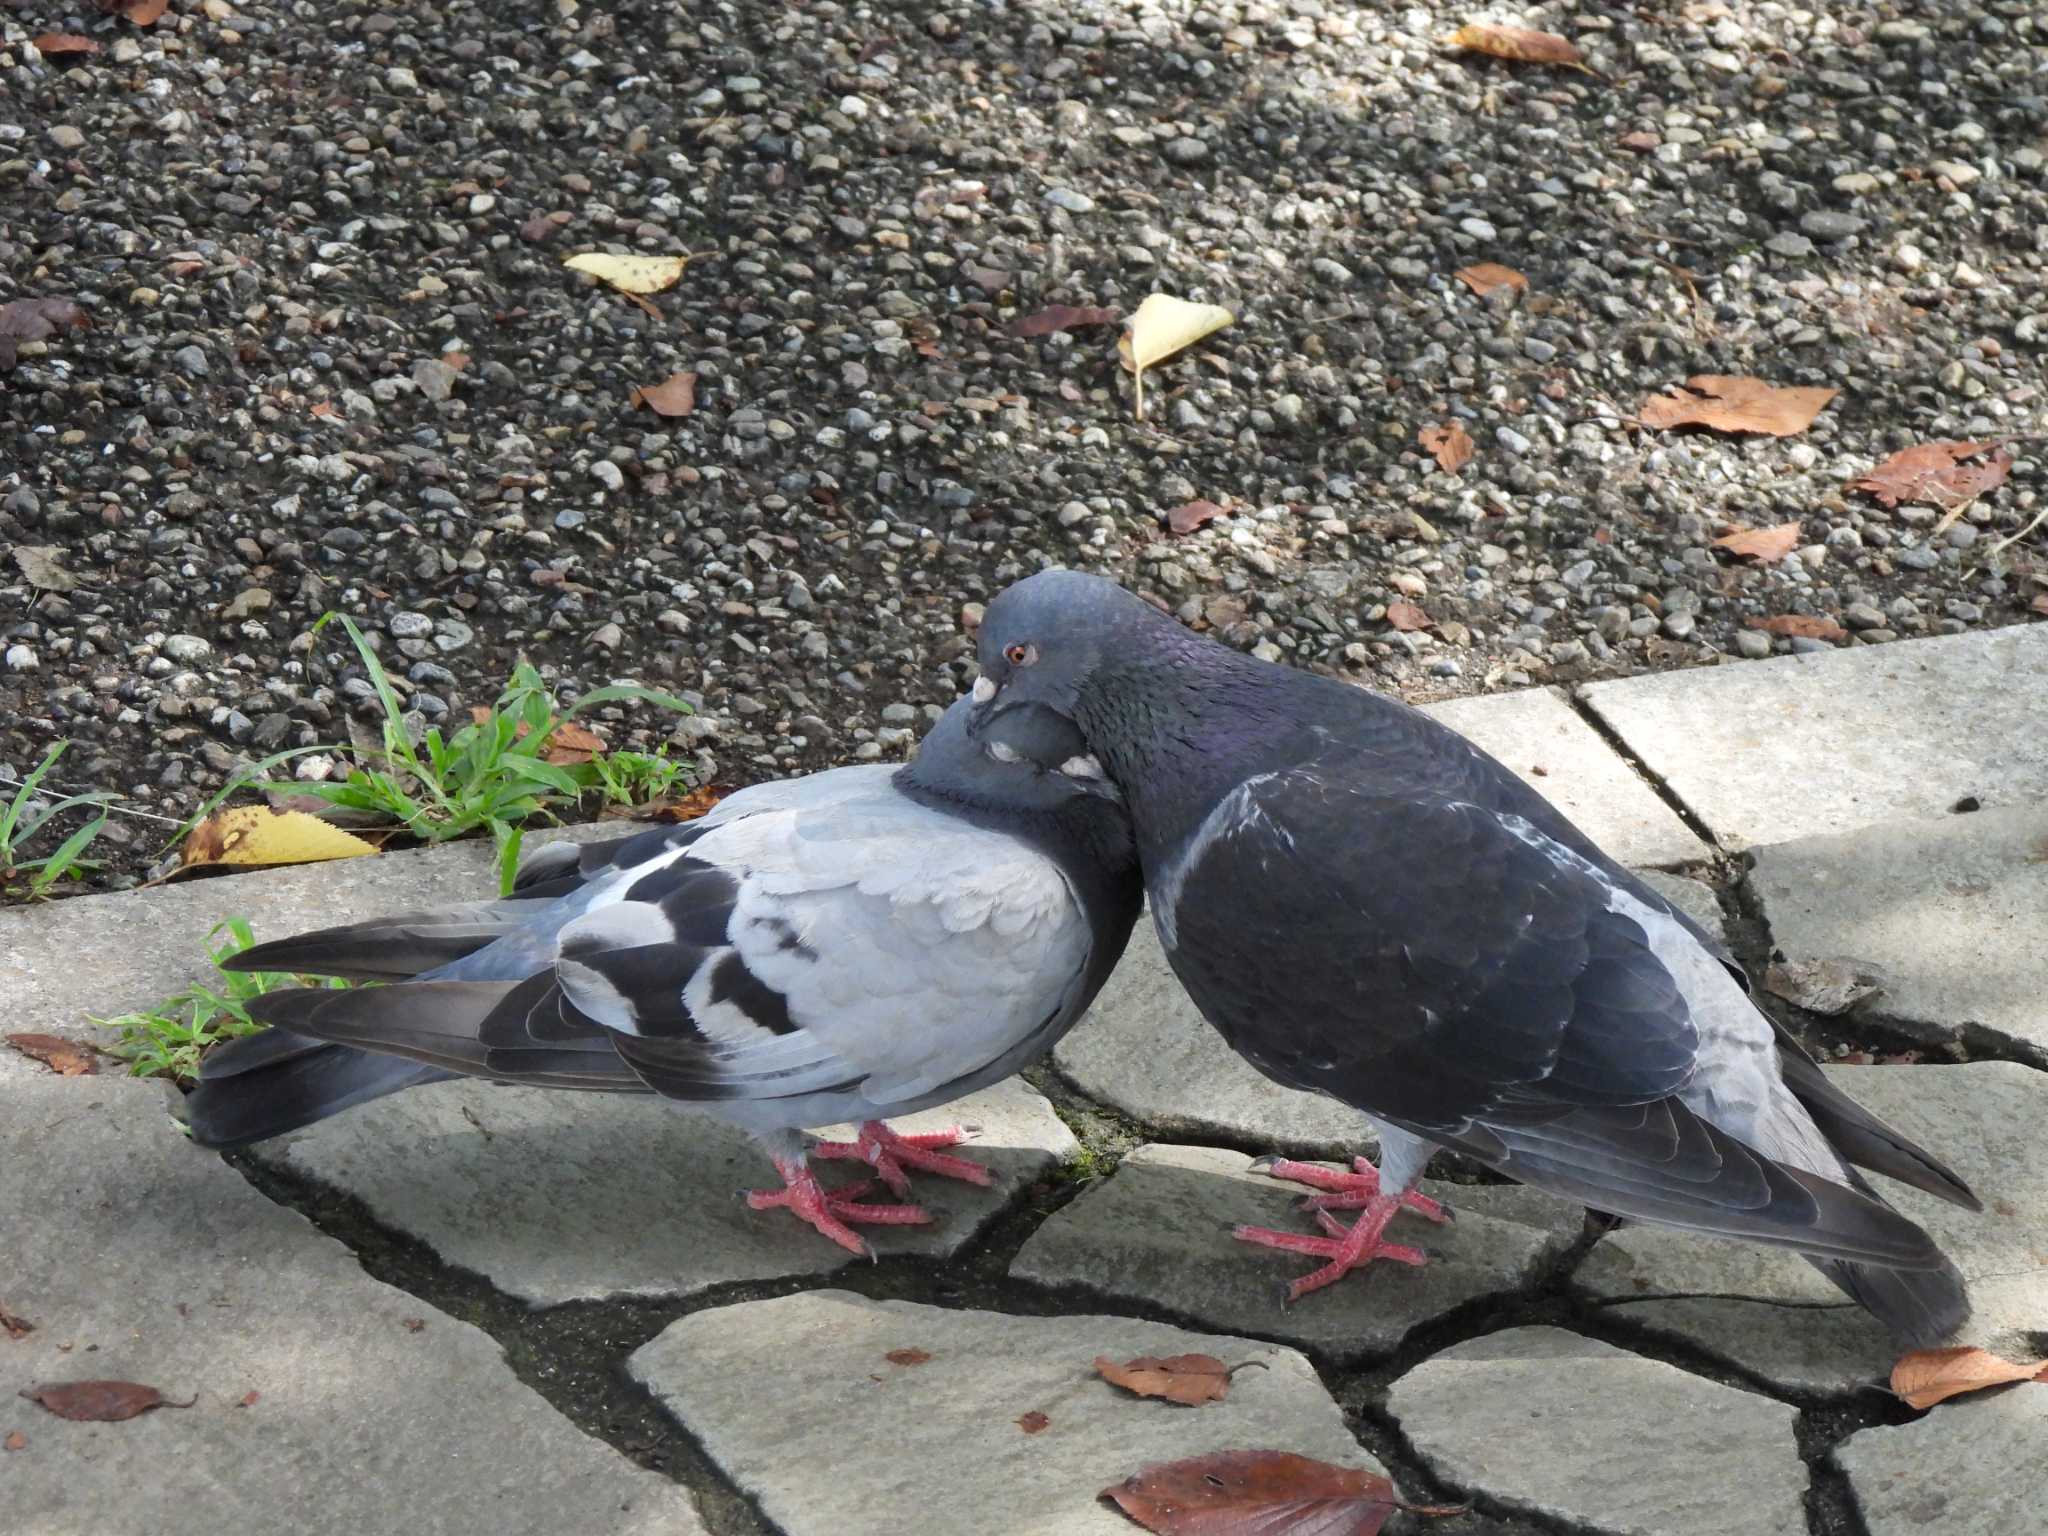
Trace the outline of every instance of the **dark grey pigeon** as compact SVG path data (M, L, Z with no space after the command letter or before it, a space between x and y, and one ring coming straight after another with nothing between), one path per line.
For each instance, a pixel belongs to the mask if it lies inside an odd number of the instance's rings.
M1959 1275L1925 1232L1889 1207L1856 1169L1867 1168L1977 1210L1974 1195L1941 1163L1846 1097L1750 999L1742 973L1719 943L1613 860L1513 774L1450 730L1394 700L1327 678L1252 659L1194 633L1107 580L1050 570L1012 586L988 606L980 632L977 729L1001 729L1013 709L1047 707L1075 720L1133 816L1154 921L1175 974L1230 1045L1269 1078L1359 1107L1382 1136L1380 1169L1312 1179L1362 1216L1348 1230L1323 1210L1324 1237L1241 1229L1239 1236L1331 1260L1293 1287L1298 1296L1372 1257L1421 1261L1381 1236L1437 1147L1451 1147L1523 1182L1624 1217L1796 1249L1910 1343L1948 1335L1969 1312Z
M814 1146L822 1155L864 1158L907 1200L906 1165L986 1184L982 1165L937 1151L961 1132L898 1136L882 1120L948 1102L1003 1079L1050 1048L1085 1012L1121 955L1143 900L1127 818L1070 724L1047 710L1024 711L970 742L964 700L942 718L911 765L851 767L738 791L700 819L593 845L548 844L522 867L511 898L335 928L251 948L229 966L394 983L375 988L272 991L250 1007L271 1029L211 1053L185 1109L196 1142L227 1149L278 1135L406 1087L462 1076L556 1088L662 1094L746 1130L764 1144L786 1187L749 1197L757 1209L782 1204L846 1248L867 1251L846 1223L910 1224L930 1219L915 1205L872 1205L822 1188L808 1168L798 1128L860 1121L858 1142Z

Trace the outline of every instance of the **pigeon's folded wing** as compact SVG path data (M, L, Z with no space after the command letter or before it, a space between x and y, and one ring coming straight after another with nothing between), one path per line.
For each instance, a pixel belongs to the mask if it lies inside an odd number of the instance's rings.
M1436 1142L1469 1152L1512 1176L1614 1213L1906 1268L1939 1260L1926 1235L1875 1201L1751 1147L1695 1112L1692 1101L1726 1087L1763 1121L1777 1041L1708 950L1665 907L1514 814L1427 795L1376 796L1311 767L1255 778L1225 800L1191 844L1160 925L1176 972L1242 1055L1281 1081L1322 1090Z

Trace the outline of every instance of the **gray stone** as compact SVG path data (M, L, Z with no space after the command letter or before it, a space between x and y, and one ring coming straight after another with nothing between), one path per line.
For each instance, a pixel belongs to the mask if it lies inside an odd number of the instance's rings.
M1562 1330L1536 1326L1473 1339L1431 1358L1393 1384L1388 1405L1411 1444L1444 1480L1504 1505L1614 1536L1778 1536L1805 1529L1803 1499L1809 1476L1796 1450L1794 1408Z
M1426 707L1426 712L1502 762L1555 805L1611 857L1633 866L1670 866L1706 859L1710 851L1650 787L1555 690L1530 688L1519 692L1454 700Z
M2017 1064L1988 1062L1956 1066L1833 1067L1827 1072L1845 1091L1952 1168L1985 1202L1985 1213L1972 1213L1886 1180L1878 1180L1886 1199L1931 1232L1967 1278L1974 1314L1959 1339L2024 1359L2048 1332L2048 1256L2037 1235L2048 1230L2048 1075ZM1601 1239L1572 1277L1574 1289L1603 1301L1629 1323L1707 1351L1787 1390L1816 1393L1849 1392L1883 1378L1897 1352L1885 1330L1794 1254L1648 1227L1626 1227Z
M704 1530L683 1490L576 1428L515 1377L491 1337L367 1276L341 1245L258 1193L218 1158L191 1148L166 1115L156 1086L112 1075L61 1079L0 1050L0 1209L11 1213L0 1255L0 1301L36 1327L19 1341L0 1340L0 1434L19 1431L27 1445L0 1455L6 1529L36 1536L81 1532L192 1536L274 1528L286 1503L298 1528L315 1533L413 1531L491 1536L514 1530L700 1534ZM64 1422L15 1396L36 1383L87 1379L134 1380L196 1405L113 1424Z
M2048 945L2043 944L2043 914L2048 912L2048 810L2024 806L1801 840L1758 850L1751 879L1776 945L1792 963L1843 959L1878 976L1884 990L1861 1010L1935 1038L1985 1038L2048 1055Z
M1287 1283L1317 1263L1238 1241L1230 1233L1240 1223L1311 1233L1315 1224L1294 1208L1306 1187L1250 1173L1245 1153L1204 1147L1149 1145L1127 1155L1110 1179L1057 1212L1032 1235L1011 1267L1012 1276L1052 1285L1073 1285L1099 1295L1154 1304L1203 1324L1275 1337L1344 1357L1392 1350L1414 1329L1480 1296L1523 1288L1538 1278L1583 1228L1579 1207L1515 1186L1459 1186L1426 1180L1423 1191L1454 1206L1455 1221L1439 1226L1409 1212L1396 1219L1393 1240L1424 1248L1432 1261L1424 1268L1378 1263L1291 1307L1283 1303Z
M786 1536L858 1536L930 1528L1089 1536L1123 1536L1135 1528L1098 1494L1144 1466L1225 1449L1273 1445L1323 1460L1380 1472L1345 1427L1342 1415L1303 1356L1285 1347L1111 1316L1013 1317L821 1291L703 1311L678 1321L632 1356L628 1366ZM1226 1400L1193 1410L1125 1394L1096 1375L1092 1360L1190 1352L1266 1367L1236 1372ZM887 1450L879 1454L805 1456L796 1450L842 1444L850 1423L886 1424ZM1016 1421L1035 1412L1048 1421L1033 1434ZM930 1357L912 1365L890 1361L899 1350Z
M2048 1387L2018 1385L1950 1401L1910 1424L1860 1430L1831 1454L1847 1475L1870 1536L1919 1536L1932 1531L1944 1536L2035 1536L2048 1502Z
M490 842L472 841L435 848L261 871L152 889L76 898L43 906L0 907L0 994L8 999L11 1029L69 1033L106 1042L112 1036L89 1025L88 1016L109 1017L151 1006L182 987L215 974L206 959L209 933L228 916L246 916L259 940L423 906L484 898L496 889ZM528 848L559 838L589 841L628 834L631 824L612 822L528 833ZM148 944L133 942L138 931L148 932ZM79 955L91 955L91 966L78 965Z
M535 1304L638 1295L689 1296L721 1284L830 1273L858 1260L785 1212L748 1209L739 1192L780 1184L760 1147L742 1133L662 1100L451 1082L407 1091L254 1149L261 1160L360 1198L379 1221L421 1239L446 1261L481 1274L499 1289ZM908 1131L978 1123L984 1134L962 1150L997 1174L990 1187L913 1174L913 1195L935 1218L930 1226L863 1228L877 1253L951 1258L1077 1143L1043 1098L1014 1079L971 1098L891 1123ZM852 1183L852 1163L842 1175L821 1164L827 1184Z
M2036 714L2016 705L2015 680L2048 677L2048 625L2034 625L1647 676L1587 685L1582 698L1648 768L1728 847L1746 847L1898 820L1942 818L1962 796L1977 795L1988 805L2031 804L2048 798L2048 754L2041 750Z

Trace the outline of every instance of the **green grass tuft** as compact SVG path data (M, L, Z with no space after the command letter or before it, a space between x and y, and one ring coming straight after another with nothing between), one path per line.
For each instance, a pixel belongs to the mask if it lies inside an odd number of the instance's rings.
M39 764L16 787L12 797L0 803L0 895L34 901L46 900L61 880L97 866L82 855L106 825L106 805L113 797L103 791L66 796L50 801L38 800L38 787L70 743L59 742L50 747ZM55 817L80 807L92 807L99 813L63 840L51 853L34 859L23 856L27 843Z

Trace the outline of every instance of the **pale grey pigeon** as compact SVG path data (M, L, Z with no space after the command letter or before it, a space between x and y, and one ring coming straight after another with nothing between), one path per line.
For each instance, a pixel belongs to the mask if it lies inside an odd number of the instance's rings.
M813 1152L866 1159L904 1199L905 1165L985 1184L982 1165L937 1151L960 1132L898 1136L882 1120L951 1101L1003 1079L1050 1048L1090 1005L1121 954L1143 900L1127 818L1067 720L1031 710L970 742L965 699L943 717L909 766L856 766L738 791L700 819L593 845L548 844L523 866L510 899L377 920L255 946L229 966L394 983L376 988L275 990L250 1009L273 1029L212 1052L184 1109L197 1143L227 1149L275 1136L412 1085L462 1076L557 1088L662 1094L748 1131L768 1150L785 1187L749 1196L756 1209L783 1204L845 1248L867 1251L847 1223L907 1224L930 1219L917 1205L871 1205L823 1188L809 1169L798 1128L860 1121L858 1142L815 1146Z
M1436 1148L1451 1147L1515 1179L1623 1217L1796 1249L1909 1343L1947 1336L1969 1313L1960 1277L1928 1235L1881 1200L1859 1165L1976 1210L1978 1201L1950 1170L1848 1098L1751 1000L1741 971L1716 940L1602 851L1513 773L1444 726L1392 699L1328 678L1256 660L1193 632L1108 580L1049 570L1010 587L988 606L980 632L977 729L1000 730L1013 709L1049 707L1073 720L1131 812L1154 921L1174 972L1230 1046L1268 1077L1360 1108L1382 1138L1379 1170L1321 1177L1324 1237L1241 1228L1237 1236L1330 1260L1292 1288L1299 1295L1374 1257L1420 1262L1422 1254L1381 1240ZM1334 1204L1363 1210L1348 1230L1326 1212Z

